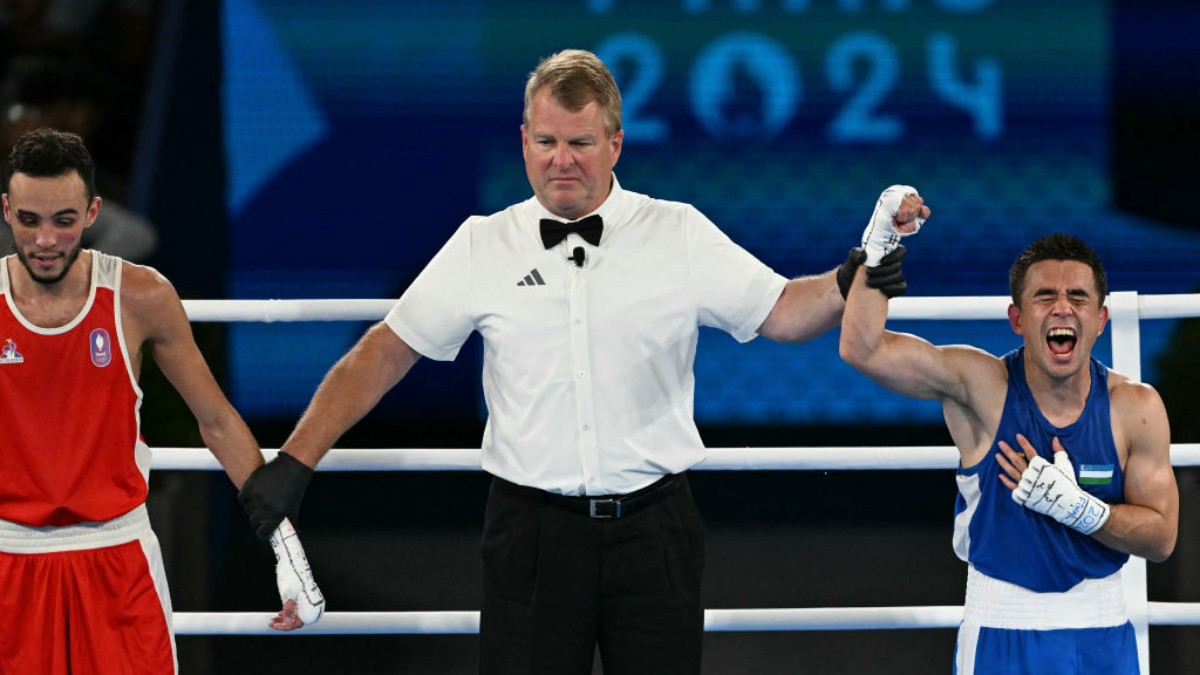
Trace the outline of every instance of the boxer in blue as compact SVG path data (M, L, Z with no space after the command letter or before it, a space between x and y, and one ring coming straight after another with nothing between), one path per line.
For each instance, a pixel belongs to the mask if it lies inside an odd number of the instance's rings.
M1009 323L1024 345L1000 358L970 346L935 346L916 336L886 331L887 297L867 284L872 270L869 259L850 290L842 328L840 353L847 362L886 388L911 397L941 401L947 426L961 457L953 541L956 554L969 564L964 619L959 629L954 672L960 675L1128 675L1140 672L1134 631L1127 616L1119 571L1131 553L1157 562L1166 559L1176 545L1179 493L1169 458L1170 432L1164 405L1154 389L1103 366L1090 354L1108 319L1106 274L1095 252L1076 237L1057 234L1038 239L1019 256L1011 269ZM920 200L913 194L898 207L897 222ZM885 254L892 259L905 255L896 237Z

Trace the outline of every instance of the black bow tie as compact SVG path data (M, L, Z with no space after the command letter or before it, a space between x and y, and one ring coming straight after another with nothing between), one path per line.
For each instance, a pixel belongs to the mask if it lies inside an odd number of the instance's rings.
M566 223L552 219L540 219L540 233L545 248L549 249L564 240L569 233L579 234L585 241L594 246L599 246L603 227L602 217L596 213L580 220Z

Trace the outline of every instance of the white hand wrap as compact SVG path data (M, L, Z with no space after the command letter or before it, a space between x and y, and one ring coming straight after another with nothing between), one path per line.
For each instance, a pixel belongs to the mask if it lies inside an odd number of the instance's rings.
M297 615L305 625L315 624L321 617L325 607L325 599L314 578L299 538L289 520L285 518L269 539L276 558L276 573L278 590L282 601L295 600Z
M899 246L900 238L917 232L926 219L918 218L914 220L915 228L912 232L902 233L895 229L894 220L903 198L910 194L918 194L914 187L903 185L893 185L882 192L870 220L862 236L861 245L867 255L865 266L872 267L879 265L881 259Z
M1022 475L1020 482L1012 494L1014 501L1036 512L1047 515L1085 535L1090 535L1102 527L1110 516L1110 506L1086 492L1077 485L1073 466L1067 454L1063 451L1054 453L1054 464L1050 463L1040 456L1034 457Z

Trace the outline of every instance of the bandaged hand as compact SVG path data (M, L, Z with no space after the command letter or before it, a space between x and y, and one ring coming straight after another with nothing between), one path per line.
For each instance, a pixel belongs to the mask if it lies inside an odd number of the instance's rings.
M1067 526L1085 535L1091 535L1104 525L1111 512L1110 506L1080 488L1076 482L1074 469L1066 450L1055 450L1053 464L1040 456L1033 456L1012 493L1014 501L1036 512L1046 515Z
M325 599L315 580L303 548L290 520L284 519L270 537L269 541L276 558L276 579L280 598L285 608L269 622L270 627L285 631L316 623L321 617L325 608Z
M904 198L909 195L920 197L915 188L905 185L894 185L883 191L878 200L874 211L862 236L861 245L866 254L865 265L869 268L879 265L882 259L898 247L901 237L908 236L917 232L928 216L928 209L922 205L918 205L916 217L905 223L898 226L896 219Z

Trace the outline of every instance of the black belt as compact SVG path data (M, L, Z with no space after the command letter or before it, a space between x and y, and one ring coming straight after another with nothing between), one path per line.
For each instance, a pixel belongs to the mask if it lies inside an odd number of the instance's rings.
M520 486L496 477L496 483L514 492L538 499L561 508L597 519L617 519L629 516L665 498L674 492L676 488L685 483L686 479L683 474L669 474L648 486L624 495L576 496L559 495L528 487Z

